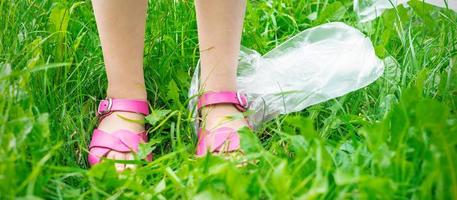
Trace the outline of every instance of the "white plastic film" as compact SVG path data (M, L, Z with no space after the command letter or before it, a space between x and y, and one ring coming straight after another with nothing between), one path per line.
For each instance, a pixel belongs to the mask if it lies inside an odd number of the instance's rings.
M263 56L253 50L244 48L241 50L237 81L239 91L246 94L248 97L250 114L247 116L252 126L257 127L263 122L270 120L279 115L300 111L309 106L341 96L366 86L380 77L384 69L383 63L376 55L371 41L357 29L339 22L325 24L305 30L286 41ZM197 65L189 92L190 99L189 108L194 112L197 100L195 96L199 93L199 65Z
M402 4L406 7L408 7L407 3L411 0L354 0L353 6L355 11L359 17L359 22L366 22L371 21L375 19L381 15L385 10L394 8ZM457 0L419 0L438 7L444 8L448 8L457 12Z

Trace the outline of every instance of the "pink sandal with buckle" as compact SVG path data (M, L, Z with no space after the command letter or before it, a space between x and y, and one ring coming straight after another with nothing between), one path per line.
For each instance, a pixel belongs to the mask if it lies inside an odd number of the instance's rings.
M121 153L137 152L140 143L146 143L148 139L146 131L137 134L127 130L118 130L112 133L107 133L99 129L94 129L92 139L89 148L88 162L91 166L100 162L101 158L105 157L108 152L112 151L123 152ZM100 122L105 117L111 114L115 111L129 112L147 115L149 114L149 106L147 101L140 100L120 99L113 99L109 98L101 101L98 108L97 115ZM148 161L152 161L152 154L149 154L146 159Z
M207 152L213 153L220 152L234 152L240 150L240 138L237 130L227 127L216 128L214 131L209 131L199 127L198 136L198 143L196 152L196 156L199 157L206 155ZM198 110L206 106L220 104L231 104L235 106L239 111L244 112L248 109L248 101L246 96L237 92L209 92L202 95L199 99L198 106Z

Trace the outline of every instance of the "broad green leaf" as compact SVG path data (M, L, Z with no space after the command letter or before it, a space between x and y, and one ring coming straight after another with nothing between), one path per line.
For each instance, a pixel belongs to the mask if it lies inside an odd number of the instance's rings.
M149 124L153 126L157 124L160 121L166 117L171 111L172 110L155 110L153 109L149 115L145 117L145 119Z
M248 128L247 127L240 129L238 132L240 136L240 144L243 151L248 154L252 154L261 152L263 148L262 147L258 139L254 133Z
M167 90L168 88L167 97L168 100L172 100L174 103L178 103L179 101L179 89L176 84L174 80L171 80L168 85Z

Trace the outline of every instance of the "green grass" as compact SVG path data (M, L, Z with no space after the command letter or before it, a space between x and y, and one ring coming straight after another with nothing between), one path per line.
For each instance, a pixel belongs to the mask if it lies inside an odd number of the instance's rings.
M379 57L393 57L396 64L389 65L381 78L368 87L339 98L313 106L302 112L280 117L254 133L242 131L242 145L250 159L259 161L256 165L238 168L234 164L215 157L193 158L196 137L192 132L192 121L186 107L188 89L191 75L198 59L196 24L192 1L168 0L150 1L145 53L145 71L149 100L156 111L168 109L172 111L167 121L150 134L156 160L136 170L117 174L111 162L89 169L86 158L89 139L96 122L95 109L98 100L104 98L106 82L98 36L90 1L12 0L0 0L0 199L26 198L67 199L201 199L209 198L222 199L403 199L457 199L457 14L451 11L423 5L417 0L411 2L411 7L391 10L375 21L365 24L358 24L350 0L338 1L333 0L315 1L307 0L255 1L249 2L243 35L242 45L264 53L300 31L330 21L342 21L359 29L372 39ZM318 19L312 20L307 16L316 13Z

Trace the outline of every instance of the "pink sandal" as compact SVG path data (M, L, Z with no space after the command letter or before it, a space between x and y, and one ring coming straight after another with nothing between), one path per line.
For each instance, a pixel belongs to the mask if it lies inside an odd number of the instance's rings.
M136 133L126 130L118 130L112 133L107 133L99 129L94 129L92 139L89 148L88 162L91 166L100 162L101 158L106 156L111 150L124 153L133 152L137 152L140 143L146 143L148 139L146 132ZM147 101L141 100L119 99L114 99L108 98L101 101L98 107L97 116L100 122L105 117L111 114L115 111L129 112L142 114L146 116L149 114L149 106ZM152 161L152 154L149 154L146 159L148 161Z
M199 157L206 155L207 152L213 153L218 152L232 152L240 150L240 138L237 130L228 127L224 127L218 128L213 131L209 131L200 127L198 133L198 141L196 153L196 156ZM199 99L198 106L198 110L206 106L220 104L231 104L235 106L239 111L244 112L248 109L248 101L246 96L237 92L209 92L202 95ZM227 143L229 144L227 146L223 145Z

